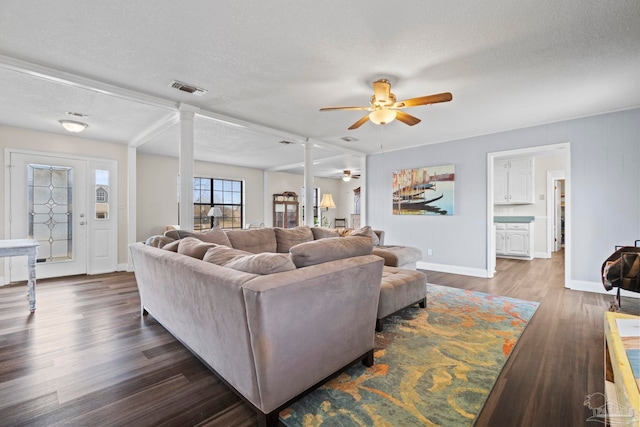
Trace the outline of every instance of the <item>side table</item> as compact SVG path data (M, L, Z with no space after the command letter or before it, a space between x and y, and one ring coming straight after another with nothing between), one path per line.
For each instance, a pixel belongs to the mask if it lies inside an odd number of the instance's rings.
M22 256L27 254L28 260L28 283L29 309L32 314L36 310L36 305L35 289L36 279L36 268L35 270L38 241L31 239L10 239L8 240L0 240L0 257Z

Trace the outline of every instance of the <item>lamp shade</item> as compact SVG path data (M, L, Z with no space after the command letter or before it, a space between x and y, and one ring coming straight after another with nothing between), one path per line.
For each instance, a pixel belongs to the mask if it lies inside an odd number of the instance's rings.
M76 133L81 132L87 128L88 126L87 124L80 122L68 120L61 120L59 121L63 128L70 132Z
M321 208L328 208L326 209L332 208L336 208L332 195L329 193L324 193L320 205Z
M397 113L395 110L388 109L383 107L374 111L369 114L369 118L372 122L376 124L381 125L387 124L395 120Z
M207 215L207 216L212 217L218 217L222 216L222 212L220 208L218 207L212 207L209 211Z

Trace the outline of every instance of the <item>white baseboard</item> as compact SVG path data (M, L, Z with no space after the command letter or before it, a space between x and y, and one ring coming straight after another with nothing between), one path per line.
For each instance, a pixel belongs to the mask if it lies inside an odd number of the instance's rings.
M133 272L133 266L129 264L125 263L121 263L123 264L118 264L117 269L118 272L122 272L124 271L129 272Z
M547 259L549 259L546 252L534 252L534 258Z
M463 275L477 277L488 278L489 276L487 269L478 269L466 267L457 266L422 262L417 262L417 268L420 269L435 271L447 273Z
M598 282L583 281L577 280L572 280L569 286L569 289L581 291L599 293L614 296L617 294L617 289L615 288L608 292L604 287L602 283ZM640 294L624 290L621 290L621 296L635 298L640 298Z

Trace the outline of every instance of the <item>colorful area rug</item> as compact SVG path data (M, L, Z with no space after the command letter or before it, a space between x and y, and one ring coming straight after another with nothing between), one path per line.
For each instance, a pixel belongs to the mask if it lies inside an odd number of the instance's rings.
M368 369L360 363L351 367L338 377L304 397L280 414L281 421L288 427L301 426L359 426L443 426L447 427L472 425L483 406L498 376L517 341L537 308L539 303L430 284L428 288L428 309L409 308L385 321L383 332L376 335L375 365Z

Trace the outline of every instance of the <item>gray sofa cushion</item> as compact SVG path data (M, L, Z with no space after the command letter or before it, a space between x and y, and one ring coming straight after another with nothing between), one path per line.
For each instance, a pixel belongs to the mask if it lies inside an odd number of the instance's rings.
M220 245L208 249L202 259L204 261L219 265L224 265L231 260L237 257L251 255L251 253L249 252L231 248L226 246Z
M214 243L230 247L232 246L228 237L226 233L221 229L216 227L202 232L193 234L193 236L205 242Z
M299 244L290 249L291 258L294 264L299 268L341 259L371 254L373 248L371 239L358 236L341 237L327 238Z
M202 259L207 251L209 249L218 245L217 244L204 242L196 238L192 237L185 237L179 241L177 252L181 254L190 256L195 258Z
M265 228L263 229L239 230L230 230L226 231L227 237L228 237L233 248L242 250L253 253L272 252L277 252L277 245L274 228Z
M278 253L268 253L264 253L240 256L236 256L224 264L224 266L237 270L255 274L264 275L288 271L296 269L296 267L288 254Z
M177 252L180 241L181 240L175 240L173 241L168 243L163 246L162 245L162 249L174 252Z
M176 240L175 239L162 235L157 235L149 237L146 241L145 244L151 246L161 248L167 244L172 242Z
M372 244L375 246L379 245L380 243L378 236L372 229L370 226L364 226L359 228L352 231L351 231L350 235L353 236L363 236L368 237L372 239Z
M311 229L313 236L314 240L319 240L319 239L335 237L339 237L339 234L337 230L328 228L320 227L312 227Z
M178 240L183 238L192 236L195 234L193 231L181 230L168 230L163 234L167 237Z
M298 226L290 229L282 228L274 228L275 232L278 253L289 253L290 248L301 243L308 242L314 240L314 236L309 226Z

